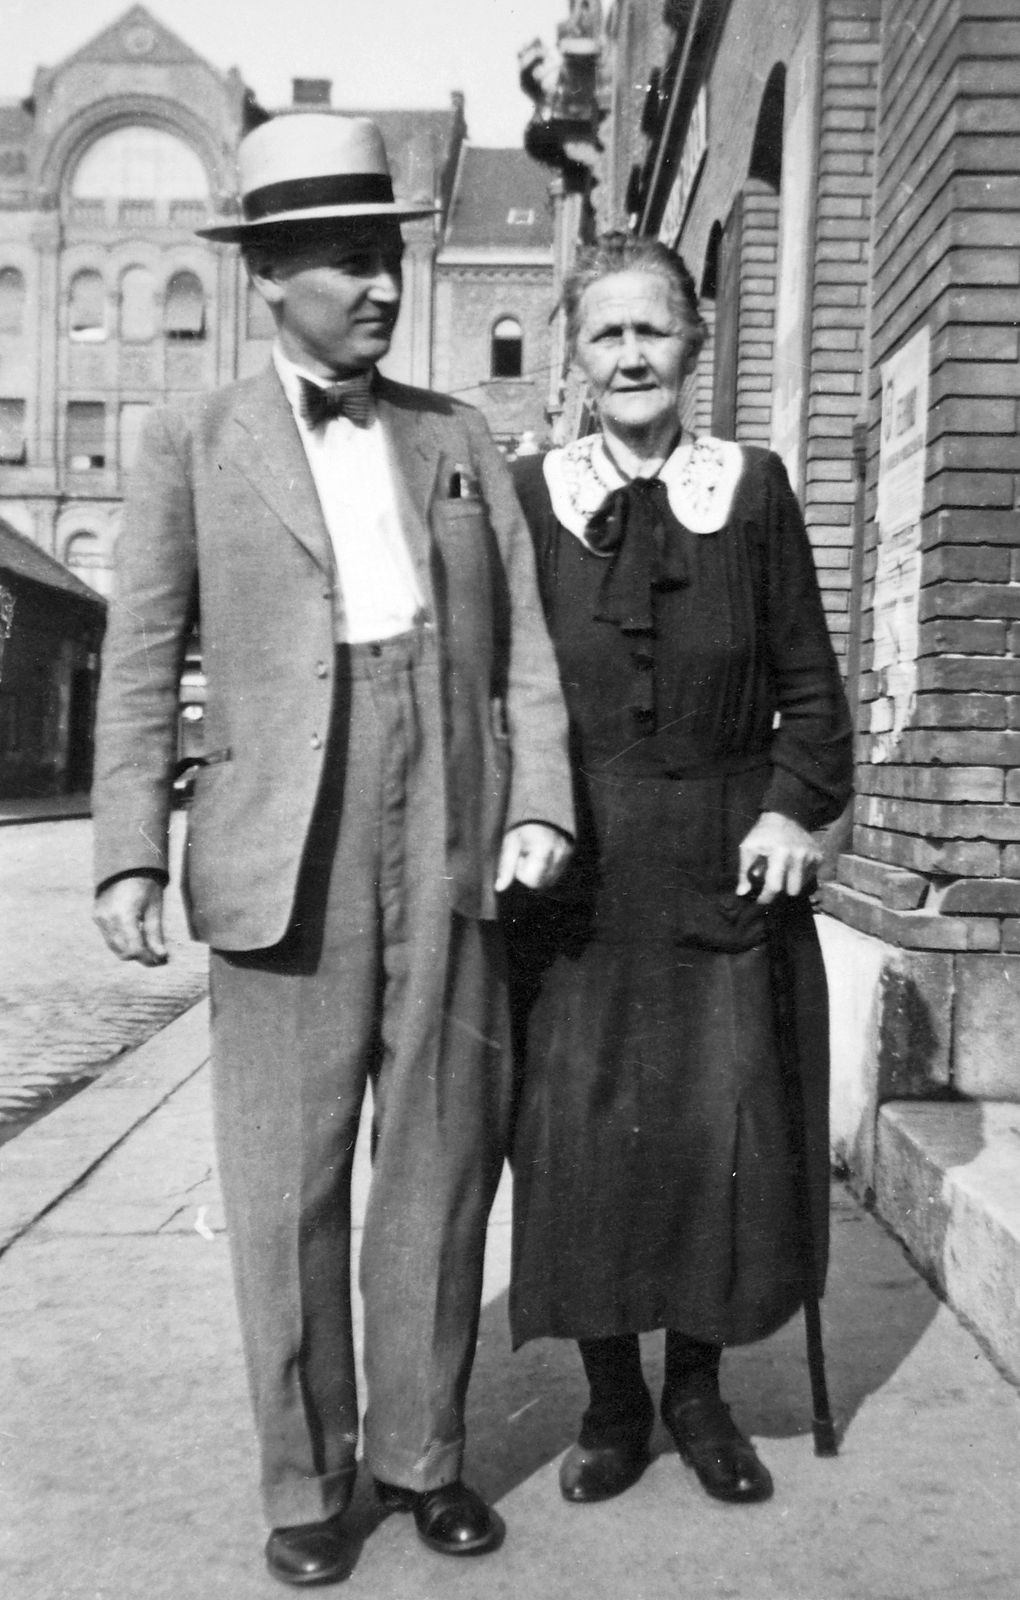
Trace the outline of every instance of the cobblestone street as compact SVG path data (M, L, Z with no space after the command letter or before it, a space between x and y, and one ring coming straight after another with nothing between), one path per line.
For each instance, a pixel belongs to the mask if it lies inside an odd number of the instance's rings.
M77 819L0 828L0 1136L65 1095L71 1087L95 1077L125 1050L141 1043L203 995L206 984L206 950L188 937L180 895L175 886L168 895L167 935L171 961L163 968L147 969L113 960L91 920L91 820ZM176 815L173 825L174 882L176 886L184 818Z

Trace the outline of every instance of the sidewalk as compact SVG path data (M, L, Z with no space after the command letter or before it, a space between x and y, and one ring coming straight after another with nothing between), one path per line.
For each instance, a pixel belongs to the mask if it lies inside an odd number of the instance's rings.
M776 1499L762 1506L735 1509L707 1500L660 1430L653 1465L632 1492L601 1507L567 1507L556 1492L556 1460L573 1438L585 1396L577 1358L570 1346L544 1341L511 1356L506 1329L509 1196L504 1184L490 1226L485 1302L470 1404L468 1478L497 1502L509 1529L503 1550L482 1560L455 1562L422 1549L406 1516L380 1520L363 1482L352 1510L352 1575L336 1592L357 1600L902 1600L1013 1600L1020 1589L1020 1401L965 1330L910 1269L896 1243L839 1188L834 1191L834 1265L826 1305L831 1385L843 1436L838 1460L813 1458L800 1319L763 1344L727 1354L723 1379L738 1418L752 1432L777 1481ZM5 1359L0 1380L0 1585L14 1600L278 1600L285 1591L264 1572L255 1460L210 1137L204 1011L196 1007L0 1153L0 1324ZM368 1158L362 1143L356 1166L357 1217L363 1213ZM648 1376L661 1378L660 1337L646 1340Z

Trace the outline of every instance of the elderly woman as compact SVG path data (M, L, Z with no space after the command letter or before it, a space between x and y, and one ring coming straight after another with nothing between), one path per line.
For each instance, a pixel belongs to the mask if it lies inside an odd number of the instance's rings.
M815 1223L815 1282L824 1282L828 1189L826 992L807 891L820 855L811 832L838 816L849 795L850 723L801 516L780 460L769 452L683 431L679 397L706 335L692 281L681 260L657 242L610 234L584 256L563 295L571 341L598 413L600 432L514 466L517 489L534 538L542 594L571 717L579 838L573 866L549 895L514 894L505 905L522 1079L516 1134L511 1324L515 1347L540 1335L578 1339L591 1400L559 1478L568 1501L604 1500L631 1485L645 1468L655 1409L641 1370L638 1334L667 1330L661 1417L708 1493L728 1501L764 1500L773 1490L769 1473L722 1403L718 1378L722 1347L762 1339L786 1321L804 1300L804 1254L796 1169L805 1160Z

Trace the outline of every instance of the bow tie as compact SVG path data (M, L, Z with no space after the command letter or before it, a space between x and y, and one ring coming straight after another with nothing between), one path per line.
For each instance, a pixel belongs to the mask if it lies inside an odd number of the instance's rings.
M372 374L368 371L324 386L301 378L300 409L306 424L313 429L333 418L345 416L358 427L367 427L370 418Z

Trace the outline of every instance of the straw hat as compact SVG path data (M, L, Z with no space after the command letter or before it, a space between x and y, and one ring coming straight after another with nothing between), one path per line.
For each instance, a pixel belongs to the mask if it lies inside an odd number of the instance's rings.
M434 215L434 204L395 201L385 146L379 129L368 118L352 118L320 113L298 113L274 117L249 133L238 146L238 168L243 220L196 230L201 236L224 243L255 239L261 231L278 225L332 219L377 217L398 220Z

